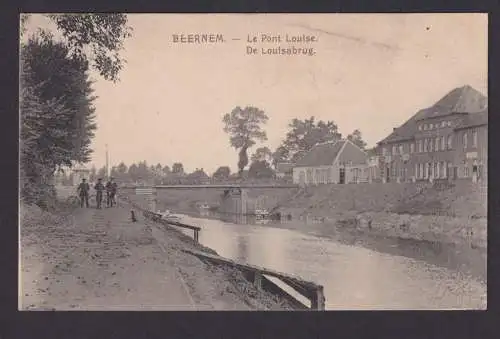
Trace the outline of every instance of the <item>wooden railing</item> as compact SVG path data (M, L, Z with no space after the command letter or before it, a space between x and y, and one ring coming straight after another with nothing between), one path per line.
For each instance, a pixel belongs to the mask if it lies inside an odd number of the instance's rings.
M161 223L165 225L170 225L179 227L193 230L193 238L196 243L200 242L199 241L199 233L201 229L200 227L196 226L189 225L182 223L165 219L162 218L161 214L156 213L148 210L133 202L129 199L124 197L119 197L138 210L142 212L145 217L153 221Z
M246 277L259 289L263 289L273 293L278 293L287 298L296 309L325 310L325 300L323 286L310 282L304 280L299 277L279 272L269 269L248 264L241 263L216 255L211 254L204 252L188 249L183 249L184 252L194 255L204 260L217 264L229 265L237 268L241 271L245 273ZM310 307L302 303L265 277L265 275L277 278L282 282L289 286L301 295L308 299L311 303Z

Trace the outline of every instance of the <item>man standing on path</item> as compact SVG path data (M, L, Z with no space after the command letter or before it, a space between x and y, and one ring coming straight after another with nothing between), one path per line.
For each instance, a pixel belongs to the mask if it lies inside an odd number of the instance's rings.
M80 199L80 204L82 209L84 207L84 201L87 208L89 207L89 192L90 188L88 183L87 183L85 178L82 178L82 182L79 185L77 189Z
M102 183L102 179L100 178L99 177L98 181L94 187L95 191L96 189L96 194L97 208L99 209L101 208L103 196L103 192L105 189L104 185Z
M114 183L114 179L112 176L109 181L108 181L106 185L107 197L107 207L112 207L117 204L116 203L115 198L117 190L117 185L115 181Z

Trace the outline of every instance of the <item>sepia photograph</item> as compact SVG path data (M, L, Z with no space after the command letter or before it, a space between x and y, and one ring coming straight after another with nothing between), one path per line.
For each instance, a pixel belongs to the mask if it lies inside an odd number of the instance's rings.
M271 14L21 13L19 20L19 267L18 310L23 311L302 311L371 310L486 310L487 306L488 88L488 15L479 13Z

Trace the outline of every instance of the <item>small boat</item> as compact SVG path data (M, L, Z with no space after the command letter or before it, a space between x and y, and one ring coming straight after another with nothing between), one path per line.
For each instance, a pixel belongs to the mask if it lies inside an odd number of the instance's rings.
M158 211L158 214L160 214L162 219L173 221L179 221L181 220L181 216L174 214L170 213L172 212L168 210L166 210L163 212Z

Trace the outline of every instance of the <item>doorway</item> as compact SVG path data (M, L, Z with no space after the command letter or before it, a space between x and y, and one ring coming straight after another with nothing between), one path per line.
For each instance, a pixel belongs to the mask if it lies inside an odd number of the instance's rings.
M345 184L345 167L344 169L343 167L339 169L339 184Z

